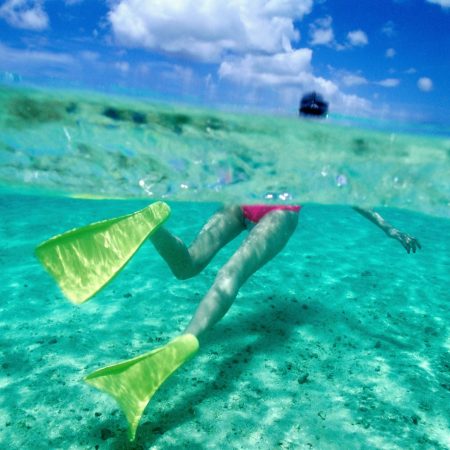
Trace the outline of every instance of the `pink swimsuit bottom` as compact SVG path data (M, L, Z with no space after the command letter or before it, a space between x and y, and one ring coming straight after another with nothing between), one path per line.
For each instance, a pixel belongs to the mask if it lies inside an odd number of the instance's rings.
M241 208L245 219L249 221L254 223L258 223L265 215L274 210L285 210L299 212L302 206L296 205L254 205L242 205Z

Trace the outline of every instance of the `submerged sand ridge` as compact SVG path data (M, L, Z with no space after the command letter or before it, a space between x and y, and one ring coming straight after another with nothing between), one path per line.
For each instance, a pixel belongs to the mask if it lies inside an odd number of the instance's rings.
M197 107L155 102L97 93L4 87L0 88L0 185L61 195L118 198L143 197L147 198L191 201L260 202L306 202L398 207L448 217L450 197L450 149L448 137L421 133L409 134L393 131L376 131L367 127L338 125L332 118L318 122L278 116L241 114Z

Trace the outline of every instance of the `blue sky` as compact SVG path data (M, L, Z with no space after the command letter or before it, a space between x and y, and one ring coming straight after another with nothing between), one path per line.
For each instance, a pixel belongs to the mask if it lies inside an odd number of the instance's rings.
M6 81L18 78L67 86L104 89L113 88L161 93L162 96L203 103L223 103L245 108L267 108L289 113L295 111L302 93L316 88L330 101L330 110L337 113L408 120L449 122L450 28L450 0L247 0L104 0L0 0L0 77Z

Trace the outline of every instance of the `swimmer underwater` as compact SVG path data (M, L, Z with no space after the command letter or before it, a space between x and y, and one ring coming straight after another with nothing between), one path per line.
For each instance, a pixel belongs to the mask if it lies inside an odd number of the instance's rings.
M189 246L161 225L171 212L165 203L158 202L134 214L97 223L59 235L38 246L36 253L41 262L54 277L66 295L76 303L81 303L94 295L121 269L143 242L149 238L155 248L178 279L186 279L196 276L208 265L218 251L244 231L249 233L231 257L219 270L212 285L200 302L185 330L164 346L149 352L95 371L84 378L87 383L109 394L118 402L128 420L130 440L134 440L139 422L148 403L156 391L173 372L197 353L202 338L226 313L234 302L239 290L249 277L277 255L284 248L297 227L301 206L287 205L261 205L227 206L212 215ZM383 230L387 236L396 240L410 253L422 247L417 239L397 229L383 219L378 213L357 207L353 208L357 212Z

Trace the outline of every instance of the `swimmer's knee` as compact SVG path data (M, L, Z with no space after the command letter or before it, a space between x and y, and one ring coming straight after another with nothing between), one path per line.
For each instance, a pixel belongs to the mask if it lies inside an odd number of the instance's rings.
M191 271L187 271L184 269L172 269L172 272L175 277L179 280L186 280L191 278L196 275L196 274Z
M177 280L186 280L192 277L193 276L183 271L172 270L173 275L175 276Z
M184 265L180 267L172 267L171 269L174 276L179 280L186 280L194 277L200 273L202 269L202 267L196 267L198 266L191 264L193 265Z
M239 274L233 269L226 268L222 268L217 275L214 284L215 290L219 293L221 298L226 299L233 301L236 296L238 291L241 284L239 278Z

